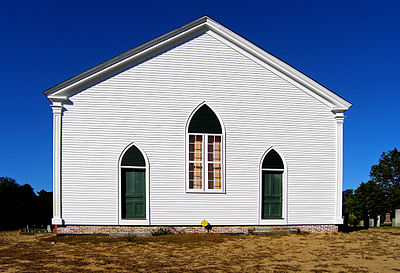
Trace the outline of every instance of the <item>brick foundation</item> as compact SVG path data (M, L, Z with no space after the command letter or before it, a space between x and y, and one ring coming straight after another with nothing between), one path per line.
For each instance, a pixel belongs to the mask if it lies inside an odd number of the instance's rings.
M153 232L158 230L160 227L167 229L172 233L208 233L202 226L81 226L71 225L69 226L58 226L58 234L100 234L123 233ZM254 228L267 227L292 228L299 228L301 232L319 233L332 232L338 232L338 226L334 225L301 225L297 226L292 226L213 226L210 233L240 233L249 234L248 230L253 230Z

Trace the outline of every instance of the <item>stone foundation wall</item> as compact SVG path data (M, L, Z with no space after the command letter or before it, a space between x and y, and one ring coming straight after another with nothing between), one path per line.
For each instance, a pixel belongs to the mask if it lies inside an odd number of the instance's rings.
M125 233L127 234L132 233L139 233L141 232L145 233L157 231L160 228L168 229L172 233L207 233L204 227L200 226L75 226L58 226L58 234L102 234ZM248 231L257 228L299 228L301 232L319 233L332 232L338 232L338 226L334 225L301 225L297 226L213 226L209 233L241 233L248 234Z

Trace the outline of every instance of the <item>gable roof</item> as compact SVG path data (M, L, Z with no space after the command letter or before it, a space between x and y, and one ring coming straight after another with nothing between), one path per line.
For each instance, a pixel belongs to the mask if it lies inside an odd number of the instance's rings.
M172 43L180 40L200 31L211 31L232 46L236 47L243 51L254 60L263 65L273 69L279 74L290 80L303 90L312 95L329 106L335 111L345 112L352 104L309 77L268 52L257 46L231 30L207 16L204 16L189 23L119 55L88 70L56 85L43 92L50 101L67 101L69 97L79 91L84 90L86 86L97 79L106 77L116 72L127 64L138 60Z

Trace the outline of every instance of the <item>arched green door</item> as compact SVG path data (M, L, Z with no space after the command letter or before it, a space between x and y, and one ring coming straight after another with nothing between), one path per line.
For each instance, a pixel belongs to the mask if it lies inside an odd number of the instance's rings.
M122 171L122 218L127 219L146 219L146 200L145 169L137 169L123 168Z
M283 183L284 164L279 154L272 148L266 155L262 163L262 189L261 212L262 210L261 217L263 219L278 219L282 218L283 200Z
M262 218L265 219L278 218L282 218L282 172L268 171L263 171L262 175L263 179L262 184Z
M147 168L145 159L141 151L133 144L123 155L121 163L121 219L146 219L146 172Z

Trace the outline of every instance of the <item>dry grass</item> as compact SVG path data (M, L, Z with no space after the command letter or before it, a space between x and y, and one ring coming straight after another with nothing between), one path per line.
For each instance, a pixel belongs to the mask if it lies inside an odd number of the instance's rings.
M180 272L326 272L400 272L400 229L390 228L377 228L349 233L325 234L305 234L282 236L230 236L208 235L169 235L145 238L117 238L96 235L90 236L55 236L51 234L22 235L17 232L0 232L0 272Z

